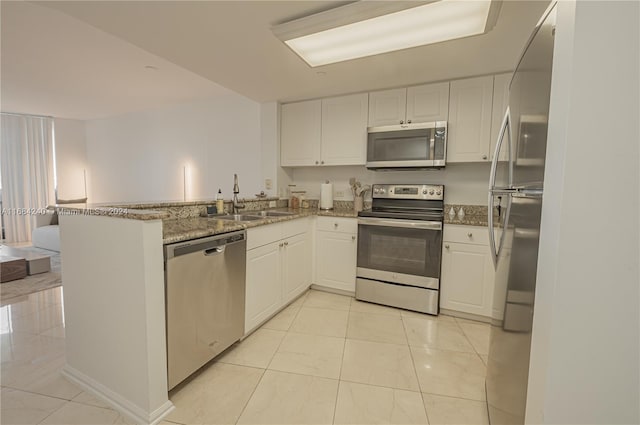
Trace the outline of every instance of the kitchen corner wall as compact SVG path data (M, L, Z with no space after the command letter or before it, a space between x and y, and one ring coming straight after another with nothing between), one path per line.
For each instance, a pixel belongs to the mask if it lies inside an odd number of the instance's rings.
M261 148L262 174L264 190L269 196L286 196L286 188L291 183L293 175L293 169L280 167L280 108L278 102L268 102L260 105L261 132L261 139L262 143ZM265 183L266 179L271 180L271 189L267 188Z
M87 156L85 140L85 122L77 120L55 118L54 123L55 151L55 158L57 181L57 193L58 199L75 199L84 198L86 194L85 189L85 185L84 174L87 169Z
M296 189L307 190L307 198L320 198L320 184L328 180L334 184L334 200L353 200L349 185L349 177L356 177L362 184L387 183L393 184L398 183L445 184L445 203L486 205L490 163L457 163L449 164L442 170L410 171L371 171L362 166L322 167L315 167L297 168L293 170L293 184L296 184Z
M117 202L212 199L220 187L226 200L232 197L233 174L238 173L241 197L252 197L264 189L262 176L261 111L260 104L235 93L231 93L211 99L131 113L111 118L86 121L86 142L91 184L90 203Z

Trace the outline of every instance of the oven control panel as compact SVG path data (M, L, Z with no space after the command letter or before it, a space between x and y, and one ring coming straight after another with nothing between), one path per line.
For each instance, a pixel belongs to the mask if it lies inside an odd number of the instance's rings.
M398 184L374 184L372 190L372 198L402 199L433 200L444 200L444 185Z

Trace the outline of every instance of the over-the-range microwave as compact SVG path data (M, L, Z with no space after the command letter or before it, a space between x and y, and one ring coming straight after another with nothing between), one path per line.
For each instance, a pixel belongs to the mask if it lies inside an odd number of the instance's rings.
M367 158L366 168L376 170L411 169L441 168L445 166L446 158L447 122L442 121L433 122L374 127L368 127Z

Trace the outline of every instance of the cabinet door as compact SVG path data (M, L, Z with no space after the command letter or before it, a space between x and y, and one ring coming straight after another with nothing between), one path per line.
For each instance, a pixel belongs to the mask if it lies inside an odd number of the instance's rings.
M245 326L245 334L254 328L280 308L282 302L281 263L281 248L278 241L264 246L247 251L246 278Z
M285 304L296 297L307 289L311 283L311 268L312 266L309 234L303 233L285 240L283 268L283 299Z
M321 128L321 100L314 100L310 101L300 102L281 105L281 166L306 166L319 164L320 158Z
M494 84L492 114L490 147L489 150L490 158L492 161L494 154L500 129L509 100L509 84L511 79L512 73L494 75ZM503 148L500 153L499 161L508 161L508 149Z
M446 309L490 317L492 313L492 298L494 274L493 264L489 252L489 247L485 245L476 245L444 242L440 295L440 306Z
M368 105L368 93L322 99L322 106L321 165L364 165L366 160L367 125Z
M412 123L440 121L445 121L448 119L449 99L449 82L444 82L411 87L407 88L407 110L406 114L407 122Z
M316 263L317 274L315 283L322 286L353 292L355 291L356 266L357 248L356 235L345 233L318 231L317 234Z
M398 125L406 119L406 101L407 91L405 88L388 90L369 93L369 112L368 123L369 127L392 125Z
M487 76L454 81L451 82L449 111L447 157L447 162L477 162L488 161L491 131L491 117L493 86L493 76Z

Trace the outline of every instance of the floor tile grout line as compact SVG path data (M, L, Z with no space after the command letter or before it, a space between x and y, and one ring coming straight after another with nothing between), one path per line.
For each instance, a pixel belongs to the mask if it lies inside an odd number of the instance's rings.
M334 408L332 424L335 424L338 400L340 391L340 384L342 380L342 370L343 368L346 349L346 344L348 333L351 310L352 303L354 298L351 298L349 304L349 308L347 316L347 322L345 330L345 336L343 344L342 356L340 365L340 369L338 375L338 384L336 392L336 399L334 404Z
M404 388L400 388L391 386L386 386L384 385L371 383L355 381L356 380L342 379L341 377L340 382L341 382L366 386L369 386L384 389L388 389L392 390L403 391L414 393L422 393L421 389L416 390Z
M279 345L266 368L263 371L256 385L245 403L236 420L233 424L237 424L252 398L263 379L266 373L270 366L281 345L298 315L304 303L304 299L300 306L297 310L295 315L293 319L289 325ZM298 298L306 298L309 292L309 289ZM257 329L262 329L263 325Z
M263 371L260 377L260 378L253 389L251 393L237 417L237 418L234 422L234 424L237 424L245 410L255 393L255 392L262 381L267 369L263 369Z
M265 368L265 370L270 370L270 367L273 362L273 361L284 341L289 333L288 329L286 332L285 330L283 337L282 337L278 346L271 357ZM296 311L296 318L299 311L299 309L297 313ZM290 324L289 329L291 326ZM295 316L294 319L295 321ZM261 329L263 328L258 328Z
M424 394L432 395L442 397L455 399L467 401L472 401L482 403L486 403L486 400L473 399L471 398L456 396L449 395L436 393L427 391L420 391Z
M467 334L464 329L456 319L456 323L457 323L466 339L469 343L473 349L476 355L479 357L483 364L484 364L484 362L480 356L480 354L475 346Z
M73 398L77 397L82 391L82 390L71 399L63 398L65 397L54 396L50 395L22 389L9 385L2 385L2 388L6 388L12 390L23 392L35 395L52 398L65 401L73 401Z
M309 374L298 372L287 371L275 369L261 369L263 370L278 373L283 373L288 374L305 377L309 377L323 379L335 381L339 381L341 379L331 377L321 376Z
M69 403L72 402L69 400L65 403L64 403L59 407L55 409L51 412L44 418L40 421L39 420L38 424L42 424L46 419L55 413L60 410Z
M403 328L405 332L405 337L407 341L407 346L409 350L415 377L417 382L420 393L420 399L422 400L423 408L427 421L427 425L429 424L429 420L428 415L429 417L422 393L422 388L419 377L418 378L416 363L411 349L411 345L409 345L409 340L407 331L407 327L405 325L405 321L403 316L402 321Z

